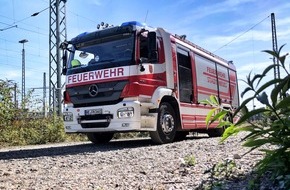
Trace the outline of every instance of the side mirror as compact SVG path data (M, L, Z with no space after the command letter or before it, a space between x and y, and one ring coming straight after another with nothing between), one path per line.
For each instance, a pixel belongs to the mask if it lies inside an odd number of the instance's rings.
M144 65L143 67L143 63L149 62L148 61L148 59L143 57L142 56L139 60L140 70L140 72L144 72L145 70Z
M69 42L65 40L65 41L61 43L59 48L62 50L62 56L63 54L62 59L62 74L65 75L66 75L67 69L67 51L69 51L68 46L70 42Z
M158 60L157 45L157 43L156 32L149 32L148 35L148 44L149 54L148 56L150 61L155 62Z
M67 69L67 51L63 49L62 64L62 74L65 75L66 75Z

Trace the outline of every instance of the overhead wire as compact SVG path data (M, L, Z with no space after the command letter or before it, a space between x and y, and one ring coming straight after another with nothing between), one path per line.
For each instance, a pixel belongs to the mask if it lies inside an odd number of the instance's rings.
M227 43L223 45L214 51L212 52L214 53L225 47L233 42L239 38L244 35L257 26L263 22L271 16L269 14L267 17L263 19L259 22L254 25L239 35L237 36L233 39Z
M95 21L86 17L82 16L77 13L71 12L73 11L67 11L69 12L75 15L75 16L80 17L89 21L95 24L100 24Z
M48 7L38 12L36 12L29 16L24 18L17 21L15 21L11 24L5 24L7 25L11 27L11 26L15 26L16 23L19 23L24 21L30 18L38 15L48 9L50 8ZM3 30L4 29L0 29L2 32ZM16 26L17 28L17 25Z
M22 27L20 27L17 25L12 25L14 24L22 22L22 24L35 27L35 26L27 24L22 21L24 21L45 11L50 8L48 7L46 8L41 10L41 11L34 13L33 14L29 16L24 18L17 21L14 21L13 24L10 24L3 22L0 21L0 23L1 23L8 26L9 27L0 29L0 31L2 31L13 28L15 27L15 28L26 31L33 33L35 33L43 36L48 37L48 34L42 33L38 31L33 30ZM97 24L97 22L93 20L78 14L72 11L68 11L76 16L82 18L91 22ZM10 20L14 20L6 16L2 15L0 15L0 17L3 17ZM0 48L0 49L13 52L17 52L16 51ZM45 56L42 56L28 53L28 54L34 56L43 57ZM0 38L1 39L5 40L12 43L18 43L16 42L11 41L1 38ZM45 58L49 58L47 57L45 57ZM49 50L44 50L47 51ZM42 30L44 30L43 28ZM47 31L46 29L45 31Z
M5 55L6 58L10 58L5 60L0 60L0 65L5 65L16 68L20 68L22 67L21 62L18 63L20 64L15 64L16 61L13 61L13 59L18 61L22 61L20 60L19 59L21 59L22 58L17 59L16 57L14 56L9 55ZM43 70L38 69L34 67L30 67L29 64L25 64L27 65L25 67L30 70L36 71L38 72ZM42 63L44 62L40 60L39 60L37 64ZM26 60L26 62L30 63L33 61L29 60Z
M0 40L3 40L5 44L6 42L14 44L19 44L19 42L9 40L2 38L0 38ZM37 48L39 50L48 51L48 49L46 49L38 47L39 48ZM34 46L26 45L27 46L31 48L32 48L36 49L36 48L32 47ZM6 49L8 48L4 49L4 50L8 50ZM13 51L12 49L11 51Z
M16 28L30 32L39 34L44 36L48 36L48 34L46 33L42 33L38 31L38 32L31 29L27 29L22 27L18 27L20 26L16 25L16 23L20 23L20 22L25 25L27 25L31 27L32 26L38 29L40 29L44 31L48 31L46 29L42 29L38 27L24 23L23 21L24 21L30 18L38 15L48 9L50 7L46 7L48 8L45 8L40 11L36 12L29 16L24 18L17 21L15 21L11 24L10 24L4 22L0 22L1 23L7 26L8 27L0 29L0 31L4 31L15 27ZM3 17L10 20L14 20L6 16L0 15L0 17Z
M25 66L25 69L29 71L33 71L38 73L39 72L43 72L43 70L32 68L34 67ZM10 66L14 68L17 67L18 68L22 68L22 65L17 65L13 64L3 63L0 62L1 65L5 65Z
M9 18L6 16L0 15L0 17L3 17L12 21L14 22L0 22L2 24L7 27L0 28L0 32L3 31L14 28L32 33L38 34L38 40L43 40L39 36L49 37L48 31L50 31L48 29L44 29L40 28L37 26L27 24L25 21L32 17L34 17L50 8L48 7L44 9L42 9L42 10L22 19L15 21L15 17L14 12L13 12L13 19ZM4 59L0 59L0 65L12 66L13 67L21 68L21 64L17 65L13 63L13 57L14 59L17 57L10 54L9 51L13 53L19 53L18 51L14 51L14 49L10 50L6 48L5 47L4 51L6 51L6 55L0 57L2 58L3 57ZM26 69L31 72L35 73L36 72L43 72L44 70L46 73L48 68L31 67L26 65ZM43 58L47 60L48 60L48 55L43 57L43 53L39 53L38 55L31 53L25 53L28 55L40 57L42 58L38 60L38 64L40 63L42 66ZM4 39L7 42L16 43L18 42L14 42ZM26 25L30 27L28 28L24 26L23 26L21 25ZM13 11L14 11L14 1L13 3ZM50 51L45 49L46 53ZM33 28L37 28L37 31L33 29ZM41 49L40 47L37 49ZM1 49L3 50L3 49L4 48L0 48ZM46 2L47 4L47 1L43 1ZM6 57L6 61L5 58L5 56ZM29 61L29 60L30 59L26 60ZM44 64L47 65L47 64L48 63ZM44 31L46 32L41 32Z
M17 25L8 25L8 27L0 29L0 31L4 31L12 28L16 28L26 31L42 35L46 37L48 37L48 34L43 33L29 29L23 28L24 27L20 27ZM5 24L7 23L0 22L0 23Z
M31 15L16 21L15 22L15 17L13 13L13 19L3 15L0 15L0 17L7 18L5 19L13 20L12 24L9 24L4 22L0 22L8 27L0 29L0 31L9 30L7 29L15 28L33 33L40 34L38 35L47 36L48 38L48 34L42 33L41 32L30 29L24 28L26 27L21 27L15 24L21 23L25 25L31 26L36 28L36 26L30 25L23 22L31 18L32 17L36 16L45 11L50 8L48 6L40 11L32 14ZM84 19L96 24L98 24L97 22L91 19L81 15L72 11L68 11L76 16ZM28 53L26 53L29 55L36 56L44 58L49 58L44 56ZM20 52L12 50L0 48L0 50L10 51L11 52L18 53ZM6 40L6 41L14 43L18 43L16 42L14 42ZM42 0L44 2L49 3L48 1ZM44 30L46 31L48 30L42 29L40 30ZM10 56L10 58L12 58L12 56ZM8 55L5 56L7 56L9 57ZM9 64L4 64L7 65ZM13 7L14 9L14 6Z
M4 22L0 22L0 23L5 25L8 27L0 29L0 31L2 31L10 29L15 27L16 28L33 33L47 37L49 35L38 31L33 30L24 28L25 27L20 27L15 23L21 23L30 26L32 26L33 25L29 25L23 22L24 21L32 17L34 17L47 10L50 7L46 7L48 8L45 8L40 11L36 12L29 16L24 18L17 21L16 22L14 17L14 19L12 19L6 16L0 15L0 17L3 17L10 20L14 20L15 21L11 24L6 23ZM39 54L38 55L30 53L25 53L28 55L36 57L41 57L47 59L49 58L47 56L43 56ZM6 51L15 53L19 53L20 52L12 50L5 48L7 49L0 48L1 51L1 49ZM5 63L1 63L1 65L5 65L17 67L22 67L19 65L9 64ZM40 70L26 66L27 69L32 70L39 72ZM14 43L18 43L17 42L11 41L4 39L6 42ZM10 56L6 54L5 57L9 57L9 59L14 58L16 57ZM34 26L33 27L40 29L39 27ZM43 49L44 51L48 51L47 49ZM46 29L45 31L47 31ZM0 39L2 39L1 37ZM14 6L13 7L14 9Z
M5 52L9 51L7 52L19 53L19 51L9 49L5 48L1 48L0 46L0 50L7 51ZM29 55L40 57L48 59L48 57L47 56L39 55L27 52L26 54ZM36 49L46 52L49 50L47 49L33 48L35 47L28 45L27 46L33 49ZM17 42L12 42L15 43Z

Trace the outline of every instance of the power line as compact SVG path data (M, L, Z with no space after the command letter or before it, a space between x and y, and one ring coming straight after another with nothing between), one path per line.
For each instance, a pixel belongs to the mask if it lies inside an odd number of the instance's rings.
M17 57L9 55L5 55L5 57L6 59L2 59L1 57L0 62L1 63L0 66L3 65L14 65L13 63L19 61L20 57ZM47 61L47 57L41 57L44 59L46 60L44 60L40 59L35 62L35 59L27 59L27 60L30 66L31 63L32 64L37 63L38 64L45 64L43 63L47 64L46 61ZM12 63L12 64L8 64L8 63ZM8 57L10 59L7 59ZM17 65L16 65L14 66L19 66ZM33 68L32 68L30 69L35 69ZM37 70L36 68L35 70Z
M7 42L15 44L20 44L17 42L13 41L2 38L0 38L0 40L2 40L6 43ZM30 45L27 45L27 47L33 48L39 50L41 50L47 52L48 50L49 49L37 48L36 48ZM14 50L10 50L1 48L0 49L5 50L12 51Z
M268 16L253 26L242 33L233 39L229 42L217 49L218 50L213 51L213 53L214 53L221 49L230 44L245 34L251 30L264 21L271 16L269 14Z
M48 57L47 56L43 56L35 54L29 53L25 53L28 55L30 55L36 57L40 57L48 59ZM15 53L17 53L18 55L19 51L6 49L2 48L0 48L0 50L3 50Z
M71 11L68 11L78 17L80 17L93 23L98 24L97 22L91 19L80 15Z
M34 33L40 34L47 37L49 35L44 33L38 32L33 30L20 27L17 25L11 25L0 21L1 24L4 24L8 26L5 28L0 29L0 31L4 31L12 28L16 28L27 31ZM33 26L33 27L38 28L34 26ZM33 25L29 25L31 26ZM38 29L40 29L39 27ZM44 30L43 28L42 30ZM47 31L46 29L45 31Z
M19 61L19 58L17 58L14 56L5 55L5 58L10 58L6 60L0 60L0 68L3 65L5 65L16 68L21 68L21 65L15 64L13 64L17 61L12 61L12 59ZM26 66L27 69L33 71L38 71L36 72L43 71L43 69L37 69L34 67ZM30 63L34 63L33 60L29 59L26 60ZM37 61L38 65L39 63L43 63L47 64L44 62L39 60Z
M12 26L9 26L5 28L1 29L0 30L1 31L7 30L18 26L16 25ZM2 22L1 21L1 23L2 23Z
M45 70L36 69L28 66L28 68L26 65L26 69L29 71L38 72L42 72ZM0 65L5 65L10 66L16 68L21 68L21 65L10 64L6 63L1 63L0 61Z
M50 8L48 7L38 12L33 13L33 14L20 20L16 21L11 24L3 23L2 21L2 24L6 24L8 27L1 29L0 30L1 31L7 30L14 27L16 27L18 26L14 24L22 22L32 17L34 17L38 15L48 9ZM6 18L8 18L7 16Z
M16 24L16 28L26 31L38 34L48 37L48 34L41 33L33 30L27 29L20 27L19 28Z

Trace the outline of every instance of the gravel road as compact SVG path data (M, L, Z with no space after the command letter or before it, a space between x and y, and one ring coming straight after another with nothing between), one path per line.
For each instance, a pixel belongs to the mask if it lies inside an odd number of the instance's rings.
M240 143L241 135L230 139L221 145L218 138L210 138L198 135L189 138L184 141L162 145L155 145L148 139L113 141L106 145L93 145L88 142L76 143L69 143L35 146L5 148L0 149L0 189L79 189L96 189L100 190L115 189L209 189L244 189L248 189L247 183L255 175L252 171L254 164L262 158L262 154L257 151L242 156L247 150L239 145ZM258 189L273 189L267 182Z

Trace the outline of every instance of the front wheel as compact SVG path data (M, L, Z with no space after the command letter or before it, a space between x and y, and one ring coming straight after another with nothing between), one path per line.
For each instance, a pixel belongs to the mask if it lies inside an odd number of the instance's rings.
M186 139L186 136L190 133L187 131L176 131L176 132L175 136L174 141L182 141Z
M98 132L100 133L87 133L87 136L90 141L94 144L100 144L107 143L113 138L114 134L115 133L107 132L108 133L102 132Z
M211 137L221 137L226 129L226 126L223 126L219 128L209 129L208 132L208 136ZM225 118L225 120L230 122L233 123L233 118L231 114L227 114Z
M225 130L225 127L221 127L221 128L208 129L208 132L207 133L209 137L221 137L223 134Z
M158 115L157 126L157 130L155 131L151 131L150 134L152 141L158 144L170 143L173 142L175 137L177 125L176 115L173 108L172 107L169 103L165 102L164 102L160 104Z

